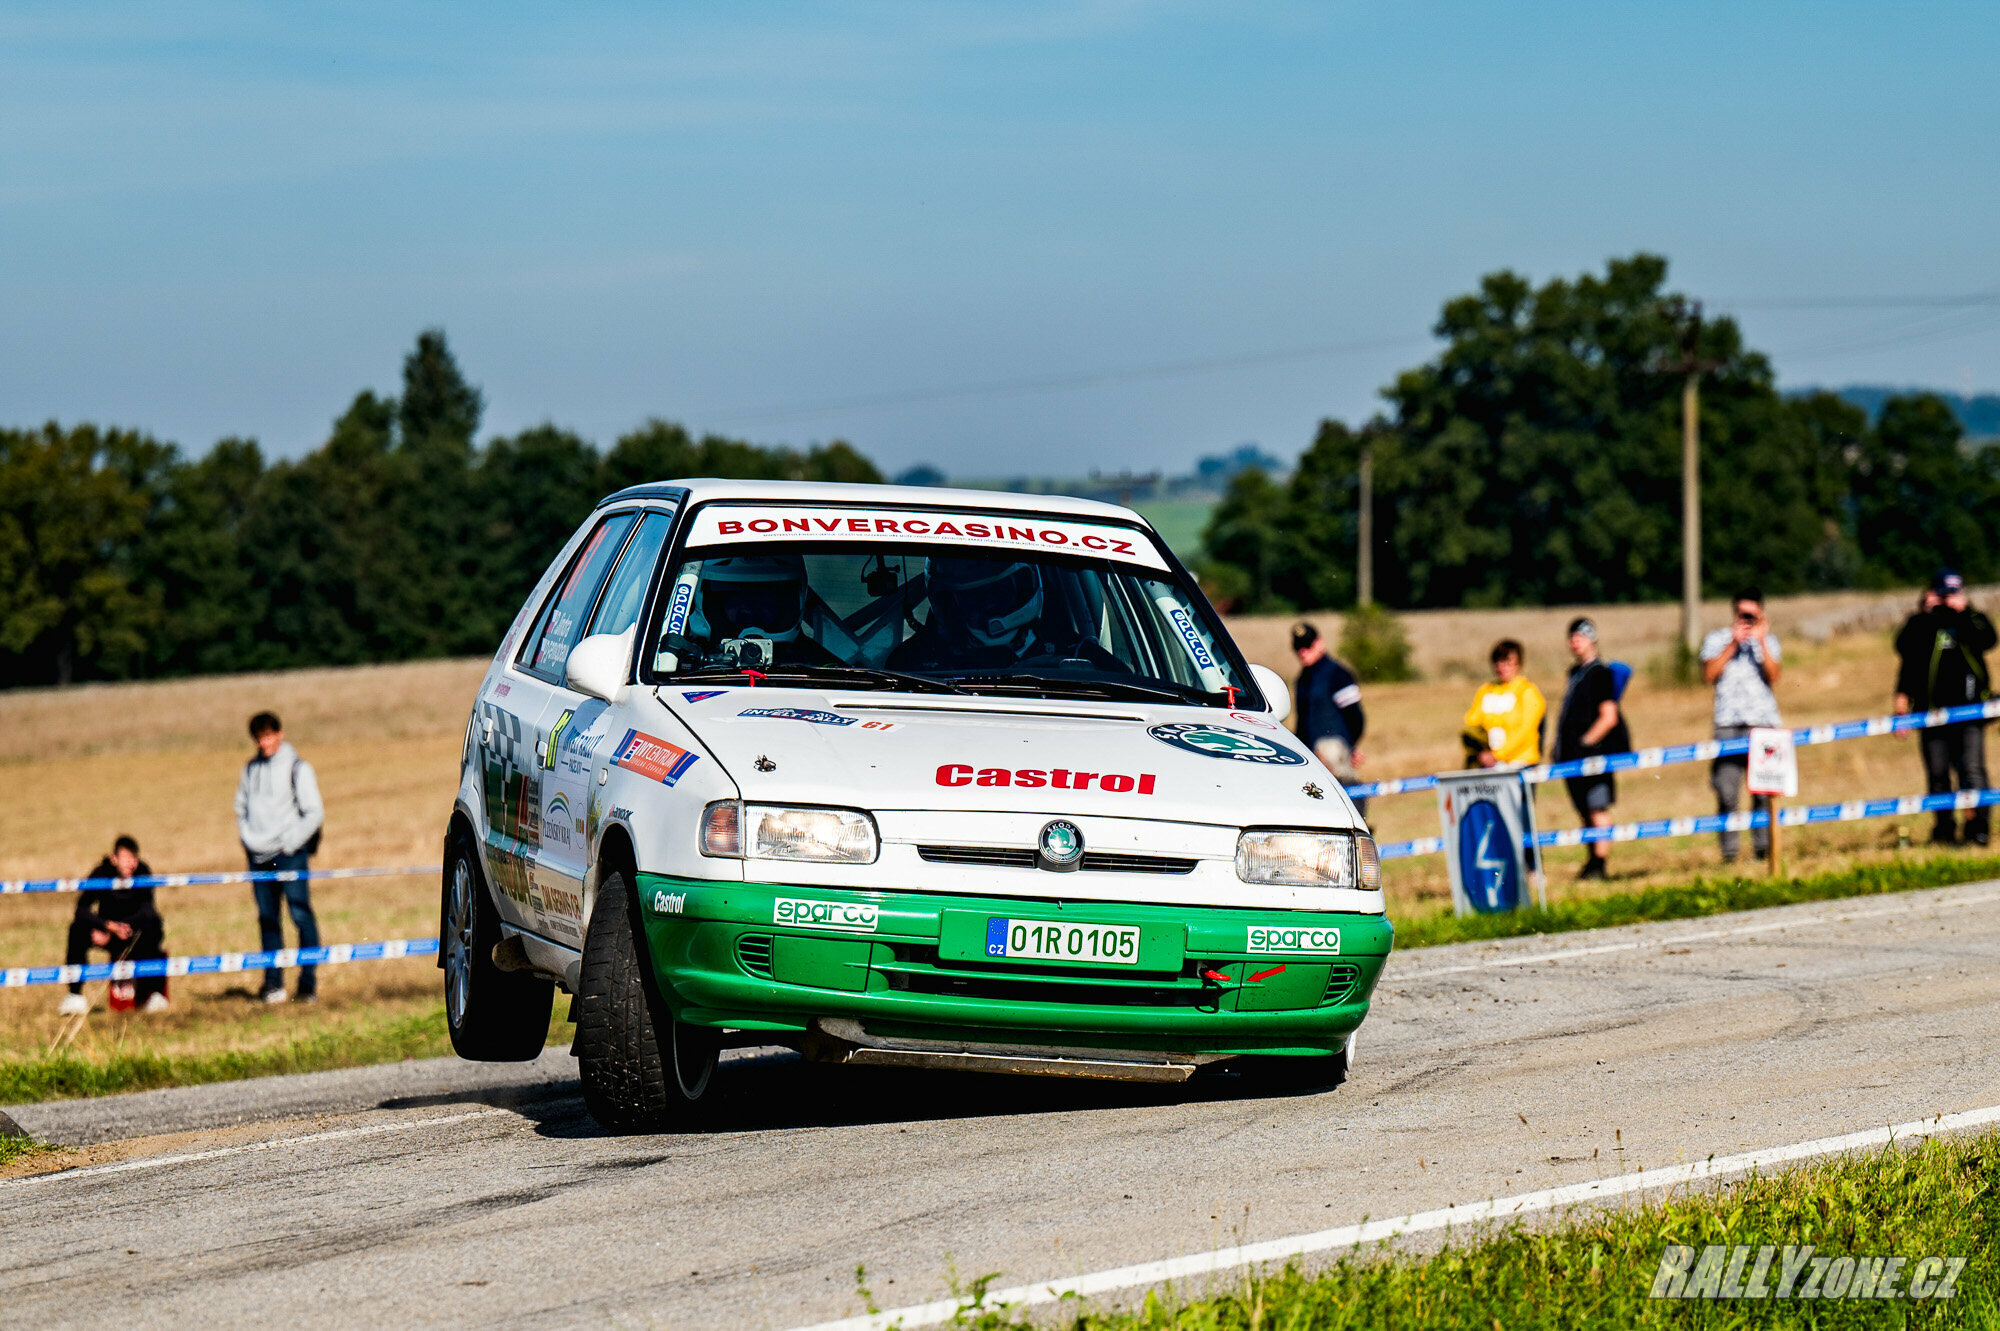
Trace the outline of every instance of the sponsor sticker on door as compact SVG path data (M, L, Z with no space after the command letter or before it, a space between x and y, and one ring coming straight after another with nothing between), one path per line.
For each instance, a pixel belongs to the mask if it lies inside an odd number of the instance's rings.
M1252 926L1247 929L1246 951L1253 953L1304 953L1338 955L1341 949L1339 928L1330 927Z
M628 730L616 749L612 759L613 764L636 772L670 787L674 785L698 759L698 755L656 737L634 730Z

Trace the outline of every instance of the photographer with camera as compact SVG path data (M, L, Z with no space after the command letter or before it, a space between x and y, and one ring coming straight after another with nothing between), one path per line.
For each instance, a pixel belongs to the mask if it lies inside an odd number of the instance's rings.
M1943 568L1923 595L1919 610L1906 621L1895 642L1900 662L1894 706L1899 715L1986 701L1992 696L1985 656L1996 644L1996 630L1989 616L1971 607L1961 574ZM1928 728L1919 733L1929 794L1950 793L1954 768L1959 791L1980 790L1986 786L1984 721L1969 721ZM1965 841L1983 847L1990 841L1990 810L1981 807L1968 813L1964 829ZM1957 839L1956 814L1949 809L1934 812L1933 844L1953 844Z
M1699 655L1705 680L1715 686L1713 737L1718 740L1746 737L1752 728L1783 725L1773 689L1782 671L1780 641L1771 633L1761 589L1747 586L1733 597L1734 621L1730 627L1711 631L1704 639ZM1710 775L1719 813L1728 814L1738 811L1748 768L1747 754L1715 758ZM1735 862L1740 850L1741 832L1726 829L1717 834L1724 863ZM1753 830L1753 849L1758 858L1769 854L1770 831L1767 825ZM1753 809L1768 813L1771 805L1768 796L1753 796Z

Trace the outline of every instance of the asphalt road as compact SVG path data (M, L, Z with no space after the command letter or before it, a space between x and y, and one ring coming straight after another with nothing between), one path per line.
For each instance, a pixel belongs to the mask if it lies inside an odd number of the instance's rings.
M1002 1285L1084 1272L1838 1133L2000 1102L2000 882L1630 929L1414 951L1393 961L1347 1086L1316 1094L1262 1097L1227 1081L1163 1090L817 1068L780 1055L737 1056L726 1070L732 1130L682 1137L608 1139L583 1115L565 1055L522 1068L424 1064L15 1110L23 1128L57 1141L90 1142L67 1172L0 1181L0 1304L13 1324L467 1323L791 1327L858 1312L857 1262L885 1308L943 1296L950 1274L1002 1273Z

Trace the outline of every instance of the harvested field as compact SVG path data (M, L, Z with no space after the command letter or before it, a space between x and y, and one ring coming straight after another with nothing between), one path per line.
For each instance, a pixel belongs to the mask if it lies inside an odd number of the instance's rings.
M0 769L15 793L0 809L0 877L84 873L122 831L136 836L159 872L241 868L230 810L237 774L249 751L246 717L269 707L318 770L330 813L320 867L433 863L452 793L464 723L484 661L460 660L0 694ZM161 1054L260 1048L347 1024L357 1028L438 1010L438 974L429 958L327 968L318 1007L266 1009L249 1001L254 976L201 977L174 981L175 1011L161 1018L91 1017L76 1046L95 1055L137 1042ZM1367 687L1366 774L1377 778L1433 772L1461 761L1456 737L1476 667L1495 638L1514 635L1529 647L1529 673L1556 704L1563 674L1562 628L1575 609L1420 612L1405 617L1424 681ZM1831 721L1887 712L1894 666L1888 635L1911 596L1802 597L1772 606L1788 665L1778 691L1789 724ZM1710 691L1664 686L1646 666L1672 648L1678 609L1662 605L1599 610L1607 655L1637 667L1626 702L1636 745L1690 741L1708 735ZM426 877L327 883L314 891L324 939L333 943L434 933L437 884ZM1812 802L1921 792L1923 778L1913 738L1875 738L1801 751L1802 799ZM259 940L248 886L163 889L169 949L180 954L255 949ZM1789 867L1814 872L1935 852L1899 848L1928 834L1927 819L1894 819L1785 832ZM59 961L73 897L0 897L0 965ZM1719 867L1713 839L1642 842L1614 847L1608 892L1686 880ZM1620 778L1619 820L1713 810L1705 765L1691 764ZM57 1036L57 990L0 991L0 1058L33 1055ZM1444 864L1437 856L1388 865L1391 913L1405 918L1438 909L1447 895ZM1369 817L1383 840L1435 834L1434 797L1420 792L1375 801ZM1294 674L1283 636L1288 620L1260 616L1231 625L1252 658ZM1551 900L1573 896L1578 850L1551 854ZM1540 794L1543 827L1576 825L1562 790ZM1333 637L1338 616L1314 617Z

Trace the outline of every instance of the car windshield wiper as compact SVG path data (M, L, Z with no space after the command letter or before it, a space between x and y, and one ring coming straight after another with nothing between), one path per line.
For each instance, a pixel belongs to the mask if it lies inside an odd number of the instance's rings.
M672 681L711 681L728 680L749 683L804 679L817 683L881 689L896 688L919 692L964 694L970 692L950 681L901 672L854 666L833 666L793 663L758 670L739 667L721 667L681 672L670 677Z
M1178 690L1172 687L1154 687L1111 680L1087 679L1067 679L1030 673L1011 673L999 675L953 676L950 680L964 692L984 692L1056 694L1067 693L1093 697L1181 703L1207 703L1217 695L1194 689Z

